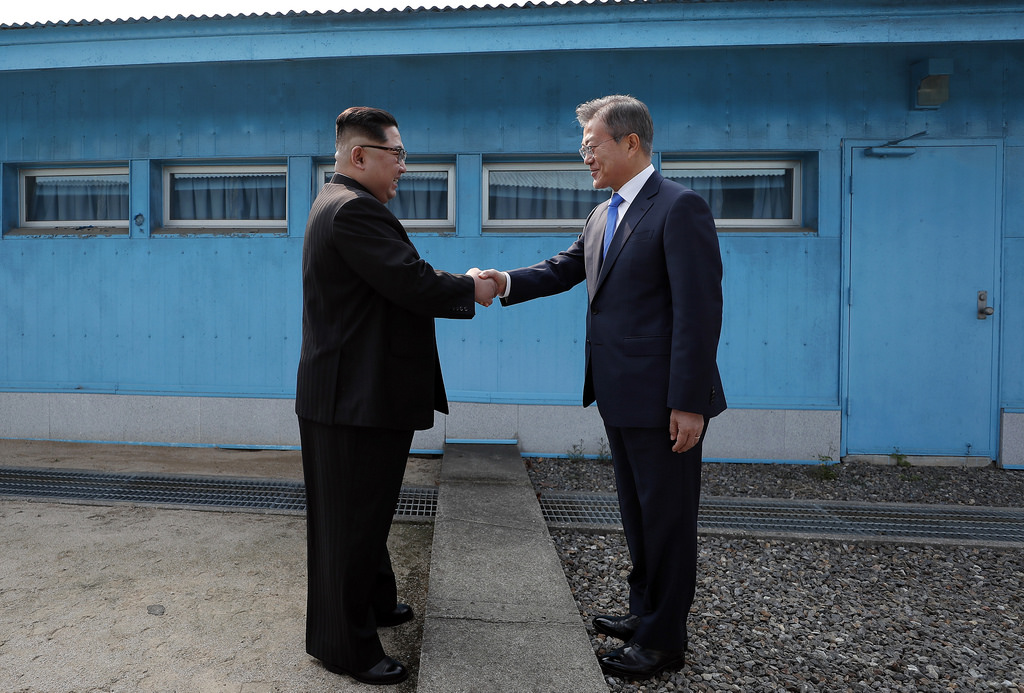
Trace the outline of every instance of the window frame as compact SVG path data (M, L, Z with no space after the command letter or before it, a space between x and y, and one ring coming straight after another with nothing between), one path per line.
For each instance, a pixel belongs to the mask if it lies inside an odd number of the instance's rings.
M128 185L129 211L131 196L131 184L130 169L128 165L110 165L108 166L87 166L23 167L18 169L18 227L28 232L50 235L93 235L113 232L117 234L128 234L130 226L130 214L123 219L113 220L105 219L57 220L31 221L27 219L27 178L47 176L47 177L108 176L115 175L124 176Z
M413 219L398 217L403 226L408 230L432 231L451 230L455 228L456 201L455 192L455 183L456 167L453 163L406 162L406 172L442 172L446 175L447 185L447 196L446 203L447 217L443 219ZM329 181L335 170L333 163L323 163L316 167L317 173L317 184L314 193L318 192ZM399 180L399 189L401 189L401 180Z
M790 231L803 230L804 217L803 210L803 161L797 158L749 159L668 159L663 155L660 172L667 178L679 172L718 170L726 171L749 170L787 169L793 171L792 200L792 217L785 219L723 218L715 218L717 229L732 231Z
M513 162L503 161L484 162L482 169L482 229L484 233L516 232L521 233L535 232L540 233L580 233L593 206L589 208L586 216L572 219L555 219L539 218L517 219L490 219L490 176L492 171L567 171L580 174L581 178L590 179L590 172L579 159L518 161ZM612 196L609 190L605 197Z
M213 233L237 230L280 233L286 233L288 229L288 168L286 163L240 163L222 164L202 163L194 164L177 163L163 165L161 172L161 203L162 231L173 233L199 233L205 230ZM285 200L284 205L285 215L283 219L256 220L236 219L207 219L185 220L171 218L172 191L171 186L172 175L180 173L187 174L221 174L225 177L236 175L284 175Z

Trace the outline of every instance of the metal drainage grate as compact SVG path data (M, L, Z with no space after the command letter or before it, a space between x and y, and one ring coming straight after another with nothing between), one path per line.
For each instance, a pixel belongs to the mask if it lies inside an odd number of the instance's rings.
M544 492L539 499L543 516L546 522L553 525L572 525L576 524L621 526L621 521L617 499L615 495L604 494L588 495L564 493L552 493Z
M802 503L726 498L711 498L701 504L700 525L706 529L733 529L796 533L953 540L1024 543L1024 509L1013 509L961 506L943 506L830 502L806 502Z
M276 511L301 513L305 511L305 491L303 482L295 481L124 474L26 468L0 468L0 495L29 498L141 503ZM431 488L403 487L395 512L396 518L414 518L433 517L436 512L437 489Z
M401 491L395 514L396 519L407 518L431 518L436 517L438 490L432 487L403 487Z
M801 502L715 497L705 497L700 504L699 528L703 530L744 531L756 534L772 533L930 539L968 541L1024 543L1024 509L830 502ZM0 467L0 495L26 498L121 502L302 513L306 510L304 483L295 481L149 475ZM544 493L539 500L545 521L553 527L621 527L616 495L612 494ZM437 488L428 487L403 487L395 512L396 519L434 518L437 507Z
M826 502L799 502L713 497L707 497L701 502L698 525L701 530L728 530L767 533L932 539L1024 543L1024 510L960 506L940 506ZM609 494L585 495L562 493L544 493L540 499L542 510L548 523L557 526L621 526L616 496Z

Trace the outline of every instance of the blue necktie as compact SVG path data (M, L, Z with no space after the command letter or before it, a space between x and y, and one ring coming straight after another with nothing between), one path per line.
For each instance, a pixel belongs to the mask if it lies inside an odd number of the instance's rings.
M618 206L624 199L616 192L612 197L609 204L604 238L603 253L602 258L606 255L615 231L618 214Z

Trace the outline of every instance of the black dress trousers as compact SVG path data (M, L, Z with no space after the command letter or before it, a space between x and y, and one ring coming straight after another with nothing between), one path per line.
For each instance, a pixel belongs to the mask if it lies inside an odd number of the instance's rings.
M306 631L307 652L319 660L356 671L366 671L386 655L377 634L375 613L389 613L396 605L396 584L386 543L400 491L414 431L322 424L299 418L307 506L307 553L308 585Z
M695 595L697 559L697 527L700 493L703 439L708 425L707 418L699 443L684 453L672 452L667 428L625 428L606 426L615 475L622 523L632 563L632 570L628 579L630 613L641 618L633 640L645 647L661 650L678 650L687 647L686 621Z

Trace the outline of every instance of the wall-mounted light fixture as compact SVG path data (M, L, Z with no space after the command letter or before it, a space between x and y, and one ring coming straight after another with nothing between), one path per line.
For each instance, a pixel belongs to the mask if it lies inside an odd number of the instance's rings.
M949 82L950 76L953 72L953 60L932 58L912 63L911 68L911 100L912 108L918 110L937 109L949 99Z

